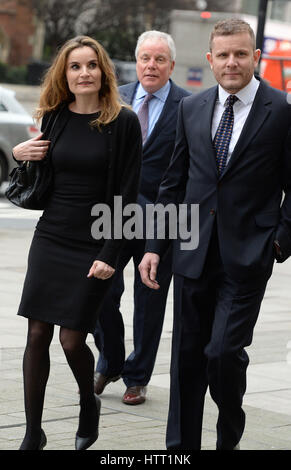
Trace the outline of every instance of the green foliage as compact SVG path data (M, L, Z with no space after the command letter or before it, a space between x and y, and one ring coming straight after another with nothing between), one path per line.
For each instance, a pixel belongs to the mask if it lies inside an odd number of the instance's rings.
M0 63L0 80L1 82L5 82L6 80L7 69L7 65L1 62Z
M6 77L7 75L7 79L6 82L8 83L21 84L26 84L27 80L27 67L25 66L10 66L12 67L8 67Z
M27 82L27 67L25 66L10 66L1 62L0 63L0 80L1 82L17 84L26 84Z

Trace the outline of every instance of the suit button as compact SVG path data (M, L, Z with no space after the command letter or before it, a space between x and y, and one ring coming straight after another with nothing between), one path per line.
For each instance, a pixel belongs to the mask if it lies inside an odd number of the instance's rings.
M210 212L211 215L215 215L216 213L215 209L211 209Z

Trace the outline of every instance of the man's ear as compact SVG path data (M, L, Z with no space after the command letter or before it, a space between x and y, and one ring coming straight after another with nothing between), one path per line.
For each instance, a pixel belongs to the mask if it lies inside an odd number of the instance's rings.
M206 55L206 57L210 65L210 66L212 70L212 53L210 52L209 51Z
M254 52L254 60L255 66L257 66L261 55L261 51L260 49L256 49Z

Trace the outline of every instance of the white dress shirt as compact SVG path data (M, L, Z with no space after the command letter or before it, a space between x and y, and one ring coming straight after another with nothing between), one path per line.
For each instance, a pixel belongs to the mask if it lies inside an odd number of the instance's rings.
M245 87L235 94L238 99L233 105L234 117L234 121L232 134L229 146L228 155L226 165L230 159L241 132L249 113L256 95L260 82L253 76L250 82ZM215 105L212 123L212 139L214 139L217 129L226 105L226 101L229 95L230 94L219 85L218 90L218 98Z

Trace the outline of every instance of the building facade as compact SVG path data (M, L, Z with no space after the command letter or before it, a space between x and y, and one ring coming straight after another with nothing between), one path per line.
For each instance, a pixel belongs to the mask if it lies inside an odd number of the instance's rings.
M25 65L31 61L41 59L43 46L44 30L42 23L38 20L33 8L31 0L0 0L0 62L15 66Z

